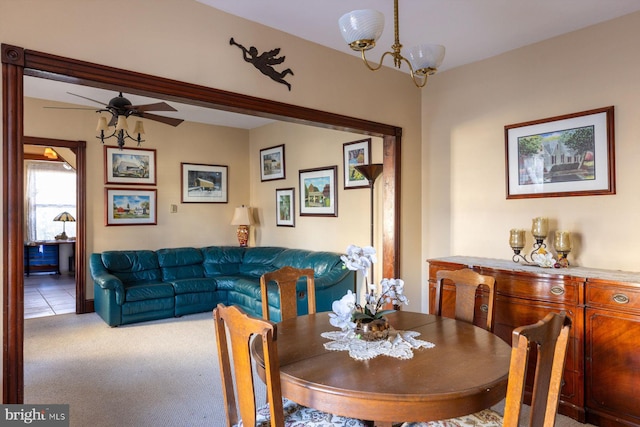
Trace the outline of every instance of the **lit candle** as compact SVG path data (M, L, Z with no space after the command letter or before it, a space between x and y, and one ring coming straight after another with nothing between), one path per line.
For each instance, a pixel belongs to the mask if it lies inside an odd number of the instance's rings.
M525 230L517 229L511 229L510 232L510 237L509 242L511 247L514 248L522 249L525 245Z
M548 219L544 217L537 217L532 219L532 228L531 230L534 237L539 238L545 238L548 233Z
M571 250L571 241L570 232L566 231L556 231L555 236L554 245L556 250L562 252L567 252Z

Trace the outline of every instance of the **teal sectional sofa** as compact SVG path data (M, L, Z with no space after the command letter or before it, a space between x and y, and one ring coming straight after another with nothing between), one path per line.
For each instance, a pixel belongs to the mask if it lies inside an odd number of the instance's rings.
M106 251L101 253L93 253L90 258L90 269L94 284L94 309L108 325L112 326L171 317L212 310L219 303L241 306L248 314L262 317L262 306L259 279L262 274L288 265L298 268L313 268L315 273L316 301L317 311L330 311L332 302L340 298L350 290L355 291L355 272L345 269L338 253L274 247L251 247L212 246L201 248L188 247L153 250ZM270 318L275 321L280 320L280 303L275 282L269 285L269 302ZM302 279L298 285L298 314L307 314L306 280Z

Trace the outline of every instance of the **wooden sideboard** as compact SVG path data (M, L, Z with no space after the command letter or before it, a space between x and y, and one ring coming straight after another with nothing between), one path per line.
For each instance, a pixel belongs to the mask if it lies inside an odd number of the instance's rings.
M494 333L511 344L511 331L518 326L534 323L550 312L566 311L573 323L565 367L559 412L581 421L605 427L614 426L629 426L640 427L640 273L573 267L565 269L551 269L518 264L510 260L456 256L429 260L429 312L434 312L435 281L437 271L471 268L481 274L496 278L496 303L494 309ZM475 323L480 326L485 317L487 295L480 291L477 296ZM443 315L451 316L456 290L445 283Z

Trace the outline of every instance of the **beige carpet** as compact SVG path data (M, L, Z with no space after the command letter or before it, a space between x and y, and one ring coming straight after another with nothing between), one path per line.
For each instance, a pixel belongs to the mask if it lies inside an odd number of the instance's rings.
M70 314L25 320L24 364L25 368L25 402L36 404L58 403L70 405L70 426L123 427L223 426L224 414L212 316L210 312L175 318L110 328L94 313L81 315ZM589 427L567 417L559 416L555 425L561 427ZM264 386L257 380L259 401L264 402Z

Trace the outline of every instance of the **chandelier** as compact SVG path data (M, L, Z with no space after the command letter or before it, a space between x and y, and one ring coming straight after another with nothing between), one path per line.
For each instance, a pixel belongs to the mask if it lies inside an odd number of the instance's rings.
M382 54L380 61L377 66L372 66L365 57L365 51L373 48L384 30L384 15L377 11L369 9L361 10L355 10L344 15L339 20L339 25L342 36L352 49L361 52L361 56L366 66L372 71L378 71L382 66L384 58L390 54L393 58L395 67L400 68L403 61L408 65L413 82L419 89L426 85L428 76L435 74L444 58L445 50L444 46L433 44L424 44L413 47L408 52L408 59L401 54L402 45L399 40L398 7L398 0L394 0L394 27L395 41L392 47L392 51L388 51Z

